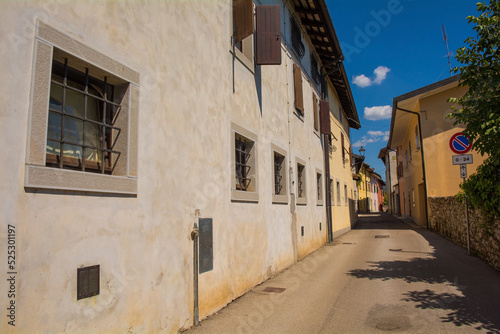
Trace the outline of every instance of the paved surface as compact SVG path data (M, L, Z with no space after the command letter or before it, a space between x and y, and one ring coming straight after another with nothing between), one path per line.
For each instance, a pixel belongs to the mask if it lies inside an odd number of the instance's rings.
M434 233L403 222L386 214L361 215L356 228L326 245L277 276L258 286L216 314L202 321L199 326L184 333L374 333L393 332L424 333L500 333L500 272L496 271L477 258L467 256L467 251ZM281 288L269 290L265 288Z

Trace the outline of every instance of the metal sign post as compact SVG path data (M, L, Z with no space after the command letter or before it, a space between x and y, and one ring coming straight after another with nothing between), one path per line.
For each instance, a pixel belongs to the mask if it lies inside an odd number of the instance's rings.
M471 150L472 146L472 142L461 132L460 132L453 135L450 140L449 144L450 148L454 153L459 154L453 156L453 165L460 165L460 176L463 180L465 182L467 175L467 164L473 164L473 158L472 154L464 154ZM467 197L465 194L466 225L467 223L467 243L468 255L471 255L470 242L470 229L468 211L468 206Z
M467 195L465 195L465 206L466 214L467 234L467 245L468 253L469 257L471 255L470 242L470 228L468 210L468 206ZM467 173L467 165L465 164L461 164L460 167L460 175L462 178L464 183L466 181Z

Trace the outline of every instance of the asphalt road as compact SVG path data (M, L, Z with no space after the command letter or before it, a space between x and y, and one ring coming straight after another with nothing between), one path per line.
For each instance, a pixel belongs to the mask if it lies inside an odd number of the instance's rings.
M380 333L384 332L431 333L500 333L500 273L477 258L468 256L466 250L425 229L417 229L387 214L361 215L355 229L336 239L270 280L256 287L214 315L202 321L198 327L190 329L184 333Z

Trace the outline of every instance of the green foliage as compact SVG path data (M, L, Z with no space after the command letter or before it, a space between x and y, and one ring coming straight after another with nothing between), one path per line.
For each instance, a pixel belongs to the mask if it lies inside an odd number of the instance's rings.
M361 175L359 174L356 175L359 177L356 181L356 186L359 188L362 182L361 177Z
M468 178L465 183L461 184L461 188L466 195L468 200L471 205L478 208L490 218L496 217L500 217L500 164L496 163L489 157L482 165L478 167L477 171ZM463 197L463 194L458 193L457 198Z
M387 193L384 193L384 205L386 205L387 207L388 203L388 198Z
M453 112L446 116L455 120L455 125L462 124L466 126L464 133L471 140L473 149L488 157L483 164L461 187L470 202L488 216L500 216L500 71L500 0L491 0L489 4L478 3L477 8L480 13L478 17L468 16L467 20L475 25L473 29L477 34L476 38L471 37L465 40L465 46L457 50L456 59L461 65L452 70L456 73L460 73L460 85L468 87L468 91L462 98L449 98L450 102L456 103L460 107L452 107Z

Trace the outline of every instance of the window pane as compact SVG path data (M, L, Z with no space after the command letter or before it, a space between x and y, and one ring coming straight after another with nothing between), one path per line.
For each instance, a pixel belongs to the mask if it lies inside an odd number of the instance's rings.
M83 117L84 117L85 106L84 101L84 94L70 90L71 89L66 89L65 112L66 113L72 115Z
M47 137L49 138L56 139L61 139L61 115L57 113L53 112L49 112L48 127Z
M87 119L101 122L102 120L101 109L102 111L102 102L95 98L89 96L87 99Z
M102 146L101 141L102 137L102 133L101 126L98 125L93 123L87 122L85 125L85 144L86 146L90 146L96 148L101 148Z
M63 165L68 167L75 168L81 168L82 151L82 147L80 146L63 144Z
M83 144L83 121L70 117L64 117L64 141L73 143L78 144Z
M92 149L86 148L85 151L86 164L86 168L91 168L92 165L87 164L88 161L96 162L97 163L101 163L102 161L102 151L100 151L96 149Z
M57 84L51 83L50 96L50 104L49 108L56 111L62 112L62 102L63 88Z
M61 143L48 140L47 142L46 151L47 154L59 155L60 151L60 144Z

